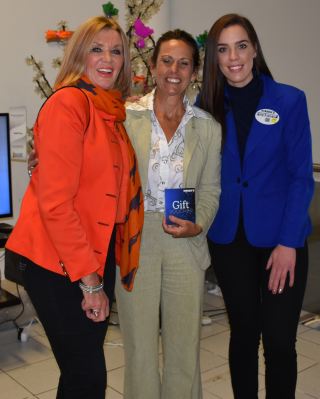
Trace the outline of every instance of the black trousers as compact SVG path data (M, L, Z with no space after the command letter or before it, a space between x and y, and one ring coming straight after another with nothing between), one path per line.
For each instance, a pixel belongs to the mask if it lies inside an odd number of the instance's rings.
M34 264L30 260L25 260L27 264L25 275L26 289L35 308L47 335L60 370L60 376L57 395L57 399L104 399L107 383L107 374L103 347L108 325L108 320L103 322L95 323L88 319L81 307L83 296L77 282L71 283L68 278L49 271ZM113 301L115 277L114 234L109 246L104 279L104 288L110 302L110 308Z
M235 399L258 399L258 351L261 336L263 344L266 370L265 378L266 392L266 399L294 399L296 386L297 374L296 335L306 284L308 264L308 251L307 246L297 249L297 256L294 286L290 288L287 279L285 288L282 294L273 295L268 289L268 284L270 271L266 271L266 265L273 248L259 248L251 246L245 238L244 234L240 231L233 243L225 245L215 244L209 240L209 245L213 255L213 263L219 286L222 291L230 323L229 363L233 390Z

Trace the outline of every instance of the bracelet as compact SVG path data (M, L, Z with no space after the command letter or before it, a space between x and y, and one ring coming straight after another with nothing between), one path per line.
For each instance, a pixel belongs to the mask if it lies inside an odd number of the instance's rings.
M98 292L103 289L104 285L103 281L99 284L95 286L89 286L80 281L79 284L80 289L84 292L92 294Z

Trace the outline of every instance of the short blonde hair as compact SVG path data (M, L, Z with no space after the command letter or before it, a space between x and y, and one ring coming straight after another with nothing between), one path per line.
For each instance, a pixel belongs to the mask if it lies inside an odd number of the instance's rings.
M123 46L124 62L123 66L115 83L115 88L121 91L123 97L127 97L130 93L131 83L131 72L130 57L127 39L125 34L117 22L113 19L102 16L96 16L89 19L79 26L79 27L73 34L66 47L61 67L56 79L54 87L56 89L63 86L75 85L84 72L89 51L95 36L98 33L104 29L109 29L117 31L121 37Z

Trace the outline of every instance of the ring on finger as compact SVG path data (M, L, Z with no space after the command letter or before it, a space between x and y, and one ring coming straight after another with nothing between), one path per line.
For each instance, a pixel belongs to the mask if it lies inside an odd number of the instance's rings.
M92 312L95 317L98 317L99 313L99 310L97 309L92 309Z
M279 288L278 292L280 295L283 291L283 288Z

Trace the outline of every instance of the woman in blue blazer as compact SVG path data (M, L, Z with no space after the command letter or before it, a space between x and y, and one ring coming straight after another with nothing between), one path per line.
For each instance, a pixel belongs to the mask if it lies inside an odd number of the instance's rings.
M297 366L295 345L297 328L307 279L308 257L306 239L311 230L308 208L312 197L314 184L312 173L311 136L305 94L296 88L275 82L265 61L257 35L249 20L236 14L222 16L211 28L208 38L203 77L203 89L198 100L200 106L211 113L222 126L223 132L221 195L218 213L208 233L209 244L213 258L213 264L225 301L231 328L229 360L234 396L241 399L258 399L258 352L260 339L262 335L266 368L265 380L266 397L271 399L290 399L295 397Z

